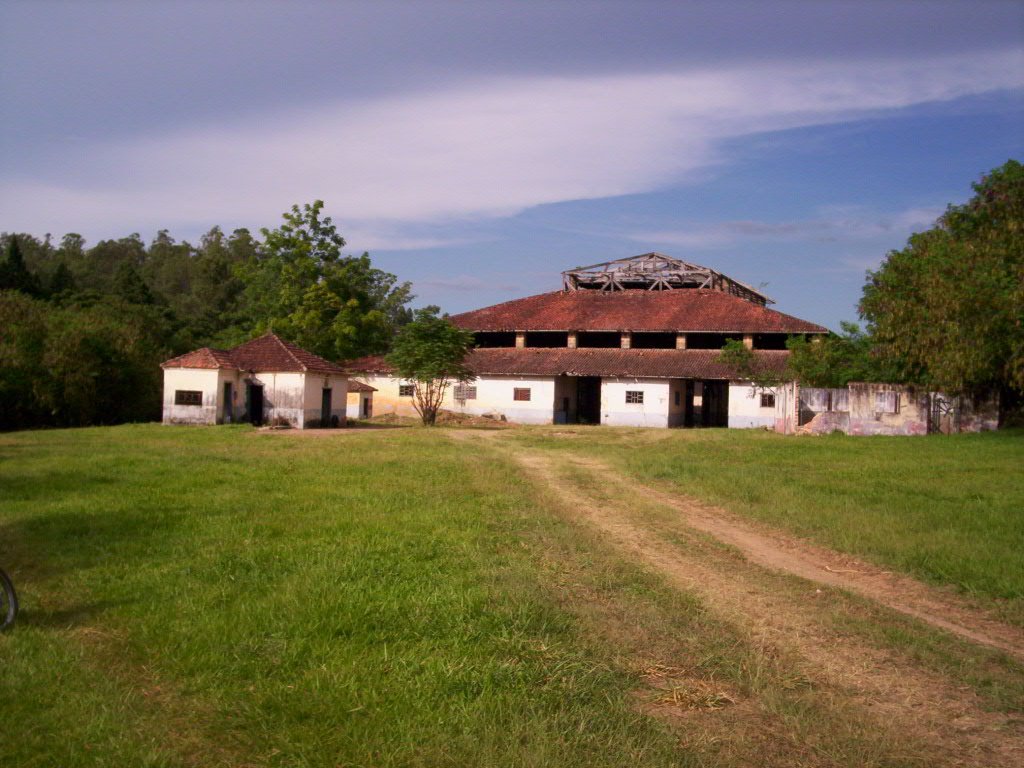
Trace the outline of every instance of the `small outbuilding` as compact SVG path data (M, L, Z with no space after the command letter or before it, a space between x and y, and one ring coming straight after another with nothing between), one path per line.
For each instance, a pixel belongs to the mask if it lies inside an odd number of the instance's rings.
M229 350L202 348L164 362L163 424L217 424L239 422L293 426L299 428L344 426L348 391L348 377L342 368L271 333L259 337Z
M347 409L347 417L354 420L371 418L373 412L373 399L376 388L356 379L349 379Z

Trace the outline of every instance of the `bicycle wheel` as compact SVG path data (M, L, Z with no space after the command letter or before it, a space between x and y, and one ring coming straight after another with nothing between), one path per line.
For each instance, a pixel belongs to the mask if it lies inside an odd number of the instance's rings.
M0 630L6 629L12 625L18 612L18 605L16 593L13 584L10 579L4 571L0 570Z

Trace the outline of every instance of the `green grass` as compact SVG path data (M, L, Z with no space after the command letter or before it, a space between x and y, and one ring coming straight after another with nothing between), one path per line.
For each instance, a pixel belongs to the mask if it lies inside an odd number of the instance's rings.
M0 765L37 766L621 766L792 764L912 765L925 754L848 703L841 692L815 686L774 653L620 555L531 484L501 455L422 429L361 430L326 438L257 433L246 427L201 429L129 426L0 435L0 564L16 579L24 609L14 630L0 636L0 717L8 732L0 742ZM651 695L643 669L660 664L679 669L680 685L694 680L731 690L740 704L706 719L693 712L672 723L643 714ZM590 448L635 470L643 464L628 456L629 431L586 432ZM696 444L645 435L646 451L670 471L679 446L700 454ZM757 437L698 434L708 452L758 447ZM523 431L524 439L554 446L548 434Z
M822 437L788 437L752 430L708 430L666 431L590 428L566 436L563 429L520 430L516 438L533 448L591 453L645 482L654 482L844 551L917 576L936 584L952 585L968 593L999 602L1006 618L1024 624L1024 445L1024 431L919 438L851 437L840 434Z

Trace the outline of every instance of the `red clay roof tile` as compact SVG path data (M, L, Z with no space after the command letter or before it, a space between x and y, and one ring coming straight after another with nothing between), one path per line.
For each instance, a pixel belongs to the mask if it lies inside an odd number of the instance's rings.
M162 367L202 368L206 369L225 368L244 370L276 372L309 372L345 374L343 368L280 338L275 333L268 333L227 351L204 348L185 354L162 363Z
M632 290L609 292L590 290L552 292L523 298L456 315L450 319L456 326L475 331L616 331L747 333L826 333L826 328L722 292L704 289L679 289L662 291Z

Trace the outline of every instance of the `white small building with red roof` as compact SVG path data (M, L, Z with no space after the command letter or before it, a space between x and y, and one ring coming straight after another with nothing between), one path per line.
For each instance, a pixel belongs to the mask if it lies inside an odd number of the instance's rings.
M443 407L450 410L526 423L596 423L629 426L706 426L761 427L775 424L774 395L760 391L720 360L721 348L730 339L740 340L752 351L756 367L782 374L788 360L787 339L795 335L811 337L829 332L822 326L767 308L773 301L758 290L714 270L655 253L564 271L562 290L518 299L453 316L452 323L474 333L475 347L466 361L477 380L451 388ZM398 380L382 357L368 357L345 364L346 369L376 388L375 412L415 415L412 405L413 383Z
M239 422L260 424L288 425L298 428L344 426L348 391L348 376L343 368L270 333L228 350L201 348L164 362L163 424L217 424Z

